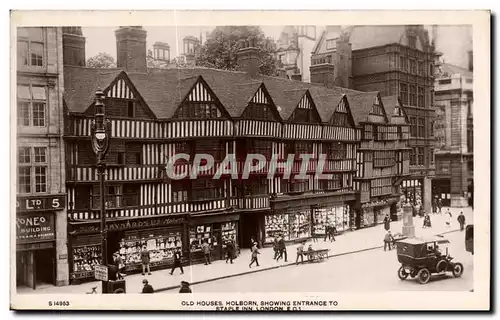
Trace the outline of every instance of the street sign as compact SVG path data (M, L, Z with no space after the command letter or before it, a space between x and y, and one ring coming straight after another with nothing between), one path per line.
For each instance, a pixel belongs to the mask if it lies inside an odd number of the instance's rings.
M108 281L108 267L103 265L96 265L95 268L95 279L97 280Z

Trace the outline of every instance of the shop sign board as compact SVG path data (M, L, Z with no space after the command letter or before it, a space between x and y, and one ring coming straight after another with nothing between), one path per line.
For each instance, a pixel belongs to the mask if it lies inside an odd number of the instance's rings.
M52 196L26 197L17 197L16 202L16 210L19 212L33 211L54 210L63 210L65 206L65 202L66 200L65 195L50 195Z
M20 215L18 214L16 218L16 237L17 243L37 242L42 241L50 241L55 240L55 221L53 213L35 213L37 214Z
M139 229L159 227L163 226L178 225L184 223L185 219L181 217L163 217L159 218L133 219L128 220L118 221L108 221L107 224L108 231L113 231L134 230ZM74 234L91 233L100 232L100 225L96 223L94 224L78 224L72 225L72 231L69 233Z
M94 270L95 274L95 276L94 274L96 280L108 281L108 267L104 265L96 265Z

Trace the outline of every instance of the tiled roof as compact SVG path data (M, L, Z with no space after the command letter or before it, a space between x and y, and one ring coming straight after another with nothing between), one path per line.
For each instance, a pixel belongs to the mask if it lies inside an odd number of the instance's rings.
M389 121L391 120L394 110L394 109L398 103L398 97L397 95L393 95L391 96L387 96L381 97L382 103L384 107Z
M362 92L351 90L345 90L348 97L349 105L351 109L355 123L358 125L363 122L366 122L369 114L373 106L373 104L378 93L379 92Z
M338 87L332 88L326 88L321 85L268 76L259 76L251 79L246 72L220 70L204 68L185 69L164 69L150 70L146 73L125 73L144 100L159 119L171 118L180 104L200 77L204 80L231 117L239 117L242 113L258 89L263 83L276 106L282 119L287 120L291 115L308 90L323 123L329 122L342 96L347 95L353 118L356 124L366 120L378 92L362 92ZM99 87L104 90L123 71L116 69L99 69L76 67L65 67L64 73L65 81L65 92L64 97L70 112L84 112L93 101L95 90Z
M64 69L64 82L65 88L63 96L68 107L71 112L81 113L85 112L95 99L95 92L99 87L102 91L112 83L112 81L123 71L118 69L102 69L79 67L66 67Z
M473 72L472 72L467 69L454 65L447 63L443 63L441 67L441 71L444 73L447 73L451 75L456 74L460 74L463 76L471 77L473 76Z

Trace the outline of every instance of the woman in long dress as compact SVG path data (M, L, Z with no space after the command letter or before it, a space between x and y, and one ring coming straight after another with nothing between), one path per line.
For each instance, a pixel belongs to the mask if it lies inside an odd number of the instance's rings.
M449 209L448 209L446 213L445 214L445 224L446 228L450 228L451 226L451 221L452 215Z

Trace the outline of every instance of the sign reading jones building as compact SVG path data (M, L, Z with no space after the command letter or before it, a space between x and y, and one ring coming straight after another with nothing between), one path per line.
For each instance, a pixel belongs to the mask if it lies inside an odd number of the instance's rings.
M55 232L54 215L51 213L40 213L38 214L24 215L16 217L16 239L18 243L22 243L38 241L49 241L55 239Z

